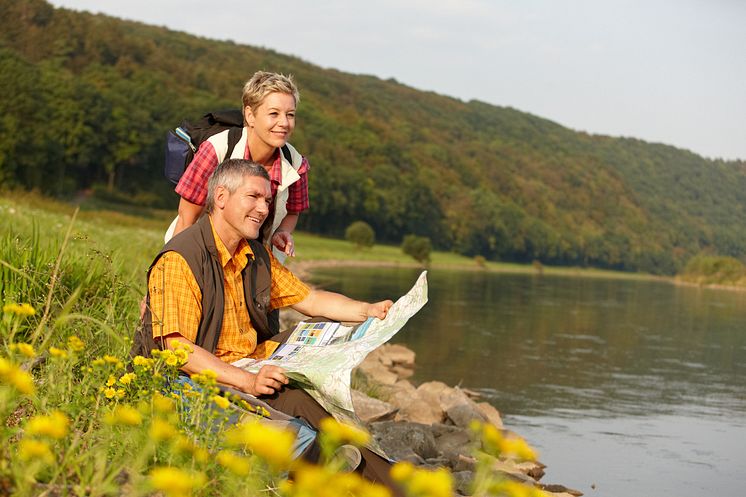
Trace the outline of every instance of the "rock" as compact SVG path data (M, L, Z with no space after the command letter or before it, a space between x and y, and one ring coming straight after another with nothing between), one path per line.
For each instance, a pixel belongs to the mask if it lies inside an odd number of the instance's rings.
M515 465L520 471L538 481L544 476L546 466L540 462L536 461L526 461L524 462L516 463Z
M462 463L461 459L471 452L470 449L471 439L468 430L453 426L440 425L443 427L438 430L433 425L433 432L437 449L448 461L448 467L454 469ZM452 428L446 431L442 428ZM463 468L467 470L473 468Z
M384 421L371 423L371 432L375 439L389 456L397 460L408 460L414 462L412 456L418 456L414 459L419 458L419 464L423 464L425 459L439 457L434 437L429 427L423 424L410 422L403 422Z
M424 400L433 402L435 404L440 405L440 397L443 391L452 389L444 383L437 381L432 381L421 384L417 388L417 394Z
M392 419L398 411L396 407L386 402L372 398L356 390L352 390L352 399L354 408L357 415L364 423L368 423Z
M446 416L457 426L467 428L473 419L482 422L486 422L487 420L473 401L469 403L454 405L454 406L446 410Z
M381 363L375 360L370 361L366 358L358 367L357 370L363 373L369 381L386 385L391 385L397 382L399 378L398 375L392 372Z
M389 402L398 408L395 420L408 421L429 425L436 423L440 423L443 419L443 413L429 403L424 401L409 391L400 390L393 395L389 397Z
M480 402L476 404L479 410L491 424L498 428L503 429L503 423L499 411L493 406L487 402Z
M473 478L473 473L470 471L458 471L452 473L454 481L454 485L456 492L460 495L470 495L471 485Z
M495 459L492 464L492 468L496 471L500 472L517 481L533 485L537 483L534 479L520 471L511 461Z
M390 360L392 364L407 366L410 370L414 368L416 354L411 350L404 346L399 344L386 344L378 349Z
M547 485L539 484L538 487L548 492L558 495L569 495L575 497L579 497L584 494L580 491L568 488L562 485L554 484Z
M403 366L395 365L390 368L391 372L395 374L400 378L408 378L414 375L414 370Z

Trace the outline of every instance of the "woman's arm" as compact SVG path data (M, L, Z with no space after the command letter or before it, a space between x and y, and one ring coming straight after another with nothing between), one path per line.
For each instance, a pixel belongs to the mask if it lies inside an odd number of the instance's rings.
M175 227L173 235L175 235L192 225L197 221L202 213L204 206L192 203L182 197L179 202L177 223Z
M283 252L288 256L294 256L294 242L292 234L297 224L299 214L294 214L288 213L283 220L282 220L272 236L271 240L272 244L279 250Z

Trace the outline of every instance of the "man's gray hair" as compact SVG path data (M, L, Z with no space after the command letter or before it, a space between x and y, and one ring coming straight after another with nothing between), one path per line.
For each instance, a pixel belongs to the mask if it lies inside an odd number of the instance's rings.
M245 177L258 176L270 181L270 176L264 167L257 163L243 159L226 159L215 169L208 182L208 189L205 207L207 213L211 214L214 208L215 196L215 192L218 187L222 186L232 194L242 185Z

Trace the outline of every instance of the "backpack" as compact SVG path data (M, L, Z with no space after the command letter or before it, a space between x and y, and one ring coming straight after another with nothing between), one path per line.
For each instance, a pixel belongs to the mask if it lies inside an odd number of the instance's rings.
M243 127L243 116L241 110L237 109L209 112L200 119L192 122L183 121L181 125L167 133L164 169L165 176L174 184L178 183L185 170L191 162L200 145L210 137L228 129L228 144L226 157L230 157L236 145L241 138ZM283 146L281 150L283 155L288 162L292 163L292 156L287 146Z

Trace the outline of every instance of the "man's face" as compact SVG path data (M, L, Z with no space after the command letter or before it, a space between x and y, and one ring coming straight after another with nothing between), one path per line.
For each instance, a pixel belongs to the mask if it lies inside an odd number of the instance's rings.
M269 212L269 205L271 201L271 191L269 181L264 178L256 176L244 176L244 180L241 186L231 194L226 189L219 187L220 192L216 192L216 205L221 206L221 212L227 228L235 235L248 239L258 239L260 229Z
M289 94L274 92L266 96L263 102L254 109L246 108L245 111L247 123L256 137L267 146L274 149L282 147L290 137L295 127L295 117L296 107L295 98Z

